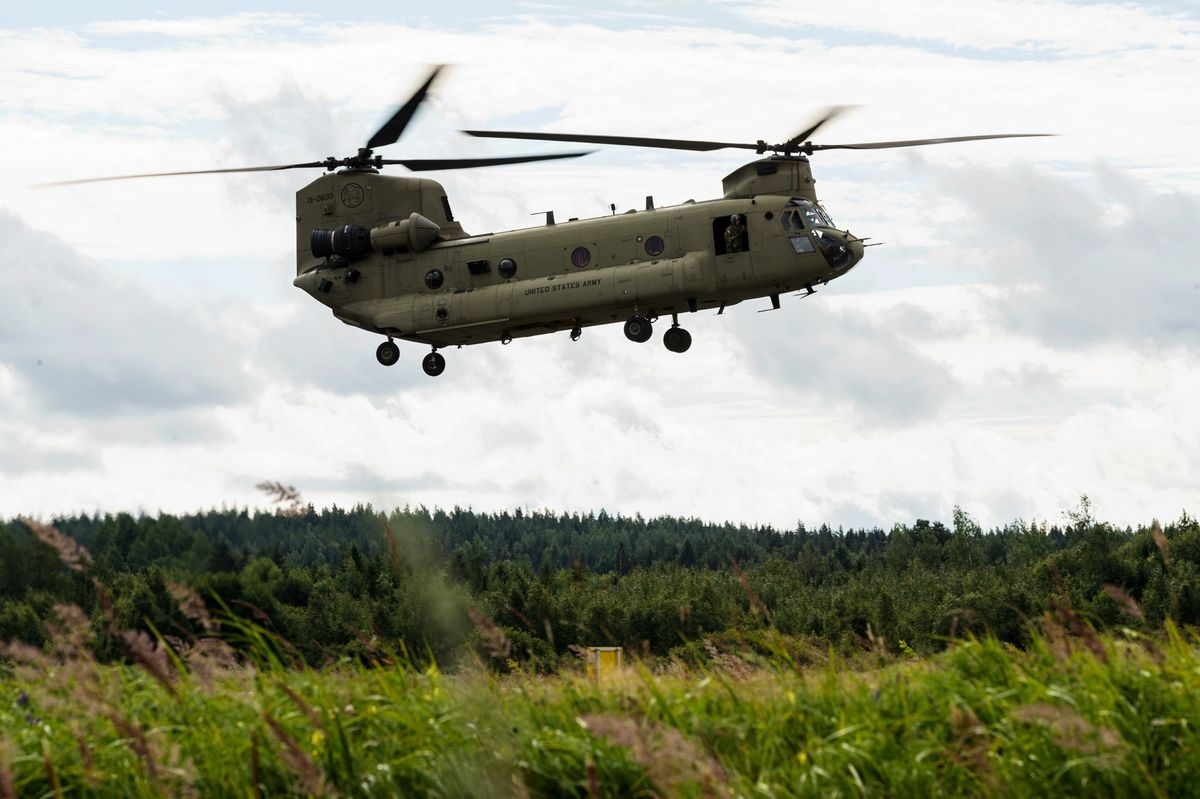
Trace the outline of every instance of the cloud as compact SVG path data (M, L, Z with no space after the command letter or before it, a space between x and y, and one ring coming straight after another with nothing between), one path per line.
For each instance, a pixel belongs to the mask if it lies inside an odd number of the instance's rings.
M816 13L808 14L793 0L768 0L741 6L744 14L759 21L786 27L815 27L910 41L938 43L958 50L965 48L985 51L1007 49L1060 56L1103 53L1123 49L1146 48L1193 49L1200 45L1200 22L1188 14L1132 4L1068 2L1060 0L974 0L968 4L957 0L927 0L919 4L879 4L863 0L850 0L833 5L808 3Z
M248 395L251 381L240 344L211 314L211 309L164 303L127 278L121 277L78 255L53 235L35 231L11 214L0 210L0 283L7 288L0 309L0 364L10 369L18 387L29 394L30 407L96 417L168 408L193 407L230 402Z
M330 156L339 157L351 154L364 144L369 133L363 132L362 141L357 143L343 128L334 112L335 102L306 91L290 79L285 79L276 88L273 96L252 99L236 95L227 87L218 88L214 95L223 115L222 127L229 132L228 153L213 166L271 166L319 161ZM285 209L292 203L296 191L305 181L320 174L322 170L309 168L303 170L260 173L247 183L253 201L263 201L272 206Z
M0 428L0 474L17 475L34 473L94 470L101 464L96 453L76 446L64 436L46 436L20 425L1 423Z
M309 386L340 394L382 397L427 384L430 379L419 369L419 362L429 347L401 343L401 361L387 369L377 362L374 353L383 338L346 325L298 290L292 289L297 296L287 301L285 318L280 322L264 325L259 335L246 345L257 370L263 377L299 387Z
M304 172L132 182L10 195L15 213L0 214L0 306L0 513L47 512L73 507L190 509L227 502L266 505L252 485L267 478L292 482L318 505L330 502L669 513L748 522L890 524L911 515L945 520L956 503L987 525L1022 517L1054 518L1083 492L1108 501L1114 521L1141 521L1191 502L1200 430L1188 402L1200 389L1195 353L1196 213L1189 191L1200 185L1193 149L1198 76L1193 18L1139 7L1054 2L1008 9L984 0L940 10L935 25L922 9L761 4L757 21L737 16L746 5L688 8L687 15L628 25L531 5L525 15L443 22L438 9L418 21L315 24L312 17L243 15L0 33L0 165L15 186L86 175L305 161L353 152L435 62L459 62L387 157L512 154L535 148L463 138L457 128L511 127L734 140L787 137L817 108L845 101L865 106L821 131L825 142L1047 129L1071 135L900 151L822 152L818 185L839 223L888 244L819 295L760 316L767 300L684 317L696 343L684 356L625 341L618 326L587 329L579 343L562 334L447 352L448 373L431 381L418 368L426 347L402 345L401 363L384 369L372 355L380 338L344 325L292 286L292 193L311 177ZM457 214L474 234L538 224L530 213L554 207L560 220L638 206L651 193L660 207L720 195L720 177L744 161L742 153L679 154L608 147L583 160L441 175ZM164 272L185 257L190 271Z
M1004 304L994 309L1012 330L1063 348L1118 341L1135 346L1195 347L1200 341L1200 280L1195 267L1195 253L1200 250L1200 209L1192 196L1157 191L1127 175L1100 165L1090 174L1073 179L1025 168L994 169L981 167L935 170L939 183L965 203L975 218L959 228L951 245L982 255L996 285L1007 287Z
M821 293L800 303L794 300L778 312L752 317L746 315L753 303L745 303L730 310L741 312L738 326L761 378L827 406L846 408L871 425L902 425L935 416L959 386L947 367L923 352L916 340L928 336L938 323L928 312L911 303L883 311L856 306L852 303L831 301Z

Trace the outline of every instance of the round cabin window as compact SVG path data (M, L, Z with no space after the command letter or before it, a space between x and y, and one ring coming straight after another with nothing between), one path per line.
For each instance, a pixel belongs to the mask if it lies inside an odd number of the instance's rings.
M517 264L514 259L506 257L500 260L497 267L498 274L502 277L507 279L513 277L517 270Z
M585 247L581 246L574 249L571 255L571 261L574 266L578 268L586 267L590 262L591 256L590 251Z
M662 254L665 248L664 240L659 236L655 235L648 238L644 246L646 254L652 257L656 257Z
M434 269L427 272L425 279L425 285L430 289L438 289L443 285L444 279L443 273L440 270Z

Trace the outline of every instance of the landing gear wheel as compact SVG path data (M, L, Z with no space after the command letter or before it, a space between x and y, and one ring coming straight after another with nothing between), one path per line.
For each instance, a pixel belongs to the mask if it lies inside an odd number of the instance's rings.
M376 352L376 356L379 363L385 366L392 366L397 362L400 356L400 352L398 347L393 341L389 340L379 345Z
M663 340L664 345L670 352L681 353L686 352L690 347L692 343L692 337L688 331L679 327L671 327L664 333Z
M629 340L641 343L648 341L652 334L652 323L647 319L640 316L633 316L624 324L624 333Z
M423 358L422 367L426 374L432 377L440 375L444 371L446 364L445 357L435 351L428 354Z

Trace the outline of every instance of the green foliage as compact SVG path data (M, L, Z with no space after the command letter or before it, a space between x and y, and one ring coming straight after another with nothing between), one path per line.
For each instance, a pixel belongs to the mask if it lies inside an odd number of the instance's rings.
M64 625L45 655L24 654L0 679L0 779L13 795L428 796L446 797L803 796L1173 796L1191 795L1200 774L1200 640L1168 623L1161 634L1069 635L1067 612L1032 631L1024 652L991 638L961 638L939 655L849 667L837 657L801 666L791 655L796 642L777 633L760 636L744 657L718 653L703 665L655 670L640 662L598 684L571 673L538 678L520 669L502 678L474 666L448 676L432 664L392 650L389 669L345 662L319 671L284 664L269 632L230 613L221 620L222 629L246 641L253 666L228 659L218 651L184 647L134 666L100 664Z
M949 526L926 519L884 530L776 529L703 523L699 520L540 513L491 514L406 508L383 517L368 507L260 515L231 509L192 515L74 517L54 522L90 550L94 561L86 574L66 568L52 549L18 521L0 525L0 640L44 641L43 623L57 604L76 604L87 612L105 658L125 657L109 629L138 628L186 638L199 630L180 610L171 586L184 584L198 592L215 612L218 596L235 613L289 642L306 663L314 666L348 657L370 662L389 647L402 646L450 665L473 649L500 668L510 658L548 671L573 658L573 647L609 644L660 657L677 647L728 633L744 635L765 630L826 641L845 653L881 646L895 655L901 640L915 653L932 654L963 635L987 635L1021 647L1028 642L1029 621L1064 600L1097 628L1158 629L1168 617L1187 625L1200 624L1200 523L1185 515L1174 524L1123 530L1094 518L1086 497L1060 527L1018 522L987 532L958 507ZM93 589L93 577L109 588L109 604Z
M890 531L774 530L707 525L690 520L400 510L383 518L366 508L269 516L227 510L192 516L73 518L55 524L91 549L91 564L40 525L0 524L0 727L0 792L33 795L671 796L1045 795L1187 795L1200 775L1200 645L1190 627L1200 622L1200 524L1186 515L1171 525L1122 530L1095 519L1085 498L1063 528L1018 523L986 533L958 508L951 527L921 519ZM601 688L578 677L580 645L624 646L635 667Z

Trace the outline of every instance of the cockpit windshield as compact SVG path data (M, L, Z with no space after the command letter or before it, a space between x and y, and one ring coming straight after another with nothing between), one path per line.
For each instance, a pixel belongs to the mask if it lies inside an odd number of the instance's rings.
M803 198L792 198L787 205L797 207L801 210L809 228L826 227L831 228L836 227L827 211L819 204Z

